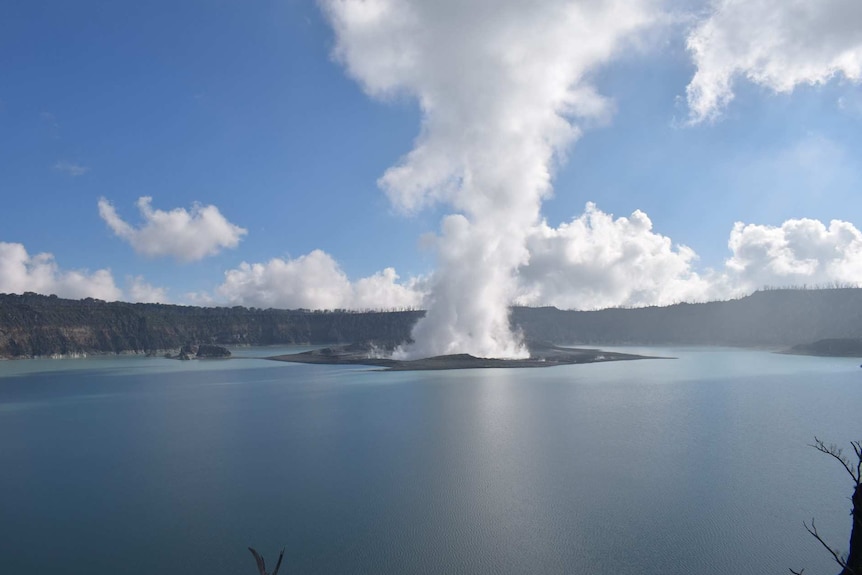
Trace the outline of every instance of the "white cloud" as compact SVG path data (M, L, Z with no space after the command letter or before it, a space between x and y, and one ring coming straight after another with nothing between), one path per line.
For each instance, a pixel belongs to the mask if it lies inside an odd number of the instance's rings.
M650 218L641 211L635 211L631 216L614 219L612 215L603 212L590 203L583 215L556 228L543 224L535 229L527 241L530 257L529 263L520 269L521 293L516 302L523 305L550 305L567 309L596 309L619 306L667 305L681 301L702 300L712 292L709 282L694 271L692 265L698 256L687 246L674 246L670 238L654 232Z
M137 276L128 276L126 280L128 295L132 302L147 303L169 303L170 301L168 297L166 288L154 286L145 281L143 277L139 275Z
M73 162L65 161L57 161L52 167L53 170L62 172L72 177L77 177L85 174L89 171L88 167Z
M91 297L108 301L114 301L122 298L122 292L115 284L110 270L101 269L91 273L86 270L61 270L51 254L45 253L29 256L23 244L0 242L0 293L23 293L29 291L44 294L55 294L61 297L76 299Z
M746 293L765 286L852 284L862 284L862 233L851 223L838 220L831 221L828 227L818 220L806 219L791 219L777 227L751 224L736 223L731 233L728 245L733 254L726 264L726 274L730 283L736 291Z
M418 99L423 115L421 132L412 150L378 180L394 205L409 212L442 201L456 212L444 219L436 245L439 264L433 284L429 312L413 333L416 344L409 353L416 356L458 352L500 357L522 356L527 352L509 329L507 307L517 290L516 271L528 258L525 243L530 229L538 223L541 201L551 194L551 174L568 146L580 136L583 123L606 118L613 105L598 93L591 76L604 64L614 59L657 14L653 0L541 1L506 0L467 2L460 0L320 0L336 34L335 56L370 96L381 98L402 94Z
M791 219L778 226L737 223L731 231L728 243L730 255L722 268L699 270L695 251L654 230L649 216L638 209L627 217L615 217L588 203L583 214L555 228L543 222L533 227L526 240L529 260L518 269L516 294L509 303L534 306L554 306L564 309L598 309L623 306L634 307L736 298L766 287L862 285L862 232L849 222L834 220L827 226L813 219ZM266 263L244 264L225 273L225 281L217 288L215 298L207 294L188 294L192 302L203 305L228 304L261 307L323 309L394 309L423 307L439 294L439 276L401 282L392 267L352 283L332 257L319 249L295 259L273 259ZM460 239L464 250L477 249L467 234L477 231L458 217L449 217L443 225L455 227L445 232ZM451 330L439 345L464 343L458 331ZM446 286L458 286L461 282L449 282Z
M710 15L690 32L687 43L697 69L687 91L692 123L715 119L734 97L733 84L740 77L777 92L791 92L796 86L821 84L840 76L857 83L862 77L862 4L857 0L713 0Z
M421 306L422 294L415 281L404 284L397 282L398 276L391 267L372 276L351 283L336 261L328 254L320 250L314 250L308 254L292 259L275 258L265 263L243 263L237 268L225 272L225 280L216 290L219 296L231 304L266 308L347 309L392 309L413 308ZM197 293L196 299L209 299Z
M349 281L336 262L326 253L319 250L315 250L310 253L295 259L286 260L275 258L265 263L243 263L237 268L225 272L225 282L218 288L217 292L230 303L260 307L271 307L325 309L341 308L343 303L349 298L350 288Z
M728 244L731 254L722 269L698 271L695 267L697 256L690 248L673 244L671 239L653 231L649 216L637 210L629 218L615 218L589 203L584 214L554 229L544 224L534 229L527 242L530 253L529 263L521 267L519 277L520 293L514 303L533 306L550 305L565 309L596 309L621 306L666 305L684 301L708 301L739 297L765 287L862 285L862 232L849 222L833 220L828 227L819 221L810 219L791 219L778 226L737 223L731 231Z
M352 295L350 308L357 309L394 309L417 308L421 307L424 295L424 290L421 280L414 279L404 283L398 283L399 277L394 268L389 267L368 277L360 279L353 283Z
M152 198L144 196L138 199L137 206L145 222L139 227L134 227L119 217L114 207L107 199L101 198L98 203L100 216L117 236L129 242L136 252L150 257L169 256L184 262L195 261L219 253L223 248L235 248L248 231L227 221L215 205L194 204L191 209L177 208L170 211L154 210L151 206Z

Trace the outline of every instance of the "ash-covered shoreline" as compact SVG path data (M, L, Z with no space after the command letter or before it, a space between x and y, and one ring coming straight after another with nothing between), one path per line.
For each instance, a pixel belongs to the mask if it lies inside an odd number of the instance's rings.
M370 346L356 344L324 348L307 352L269 357L269 360L299 363L337 365L361 365L381 368L392 371L442 370L488 368L538 368L587 363L649 359L664 359L656 357L605 351L598 349L571 348L542 343L529 343L530 357L525 359L480 358L467 354L444 355L413 360L398 360L380 356L379 352Z

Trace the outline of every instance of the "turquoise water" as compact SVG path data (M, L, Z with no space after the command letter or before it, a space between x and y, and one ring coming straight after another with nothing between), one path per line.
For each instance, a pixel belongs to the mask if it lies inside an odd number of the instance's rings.
M814 515L821 532L840 548L848 541L850 483L836 464L807 446L815 436L842 444L861 437L862 373L856 360L788 356L730 349L625 348L629 351L679 358L522 370L481 370L389 373L358 367L281 364L252 358L287 350L245 348L238 359L184 362L138 357L0 362L0 573L255 573L248 545L258 548L272 563L284 545L288 573L558 573L671 574L787 573L788 566L812 573L835 572L826 555L801 527Z

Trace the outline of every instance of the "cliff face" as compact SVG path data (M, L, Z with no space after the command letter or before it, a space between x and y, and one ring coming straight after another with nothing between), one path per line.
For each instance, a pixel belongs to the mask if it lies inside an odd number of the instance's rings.
M96 299L70 300L34 294L14 295L0 294L0 357L23 357L93 353L151 352L179 348L188 343L228 345L314 344L372 342L384 347L409 341L412 326L425 312L367 312L287 310L244 308L208 308L154 304L107 303ZM819 290L779 290L760 292L740 300L634 309L616 309L582 312L543 308L513 308L512 325L520 328L528 339L565 344L609 345L618 344L659 345L663 344L789 347L829 338L862 338L862 288Z

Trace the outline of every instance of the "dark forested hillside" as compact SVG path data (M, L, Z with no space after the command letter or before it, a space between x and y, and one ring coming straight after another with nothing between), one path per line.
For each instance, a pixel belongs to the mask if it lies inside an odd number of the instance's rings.
M132 352L144 353L177 348L190 343L209 343L225 345L254 345L372 341L385 345L393 345L408 339L412 325L423 312L322 312L299 310L250 309L242 307L212 308L155 304L135 304L88 299L70 300L28 293L23 295L0 294L0 357L22 357L103 352L111 353Z
M761 291L740 299L729 301L629 309L612 309L597 311L562 311L555 308L514 308L511 323L520 325L526 334L562 344L647 344L720 345L749 347L787 347L829 338L862 338L862 288L812 290L792 289Z
M156 352L194 343L262 345L300 343L374 342L387 347L409 340L411 328L424 311L372 312L284 310L245 308L210 308L156 304L109 303L95 299L71 300L34 294L14 295L0 294L0 357L24 357L91 353ZM786 347L832 338L862 338L862 289L765 290L735 301L630 309L613 309L598 311L562 311L555 308L513 308L512 324L522 330L527 338L565 344L609 345L616 344L673 344Z

